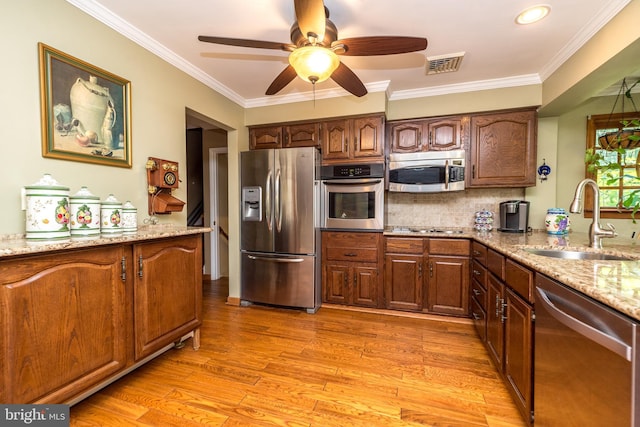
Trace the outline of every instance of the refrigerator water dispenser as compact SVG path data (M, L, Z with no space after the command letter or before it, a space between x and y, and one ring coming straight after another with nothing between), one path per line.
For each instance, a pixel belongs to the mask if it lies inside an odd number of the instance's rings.
M262 189L260 186L242 187L242 206L243 208L242 221L262 221Z

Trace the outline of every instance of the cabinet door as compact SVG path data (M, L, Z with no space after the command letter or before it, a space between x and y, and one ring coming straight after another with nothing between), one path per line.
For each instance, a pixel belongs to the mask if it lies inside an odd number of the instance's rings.
M386 308L393 309L413 311L420 311L422 307L423 267L423 255L402 255L394 254L385 256L385 279L384 284Z
M407 122L405 123L395 123L389 125L389 150L393 153L407 153L421 151L423 146L423 122Z
M70 251L64 253L5 260L0 263L0 318L4 331L0 336L0 402L23 403L61 403L107 378L112 374L126 367L127 333L130 309L126 302L127 282L123 281L123 265L126 251L120 246L97 249Z
M458 149L462 148L461 139L461 119L444 119L442 120L432 121L428 122L427 131L429 144L428 145L429 150L440 151Z
M474 116L471 119L471 170L469 182L470 187L522 187L535 185L536 139L537 126L535 110Z
M510 289L506 289L505 334L505 360L504 371L508 387L519 409L526 419L530 419L533 410L532 401L532 380L533 370L532 366L533 350L533 334L532 307Z
M371 160L372 157L377 157L383 159L384 150L383 143L383 127L384 125L382 116L373 116L369 117L353 118L352 136L353 152L353 159L364 158Z
M378 301L378 270L376 265L359 265L357 264L353 266L353 280L351 293L352 297L352 302L354 305L371 307L377 307Z
M430 255L428 261L429 266L428 285L427 305L429 312L454 315L465 316L469 314L469 258L457 257L436 256Z
M502 373L503 367L504 341L504 325L502 317L502 312L504 301L504 285L493 274L489 274L488 280L487 295L488 303L486 313L487 320L486 343L489 354L493 360L497 369Z
M350 269L348 263L335 263L324 263L323 270L323 282L322 287L324 291L323 294L323 302L339 304L349 304L350 300L349 291L349 281Z
M349 144L349 124L350 124L349 120L343 119L342 120L338 120L323 122L322 127L322 144L323 148L322 153L323 157L323 161L328 160L334 160L349 159L351 155Z
M134 327L135 343L135 359L138 360L179 339L184 335L200 326L202 319L202 256L201 235L196 235L176 239L138 244L134 246L135 279L134 296L135 323Z
M320 123L300 123L302 124L289 125L285 127L284 135L283 148L298 147L306 147L310 146L315 147L319 147L320 143Z
M283 143L283 130L282 126L266 126L268 127L250 128L249 133L250 149L258 149L281 148Z

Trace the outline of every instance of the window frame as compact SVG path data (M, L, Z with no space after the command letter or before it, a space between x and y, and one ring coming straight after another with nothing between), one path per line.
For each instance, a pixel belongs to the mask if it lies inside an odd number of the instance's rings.
M612 129L616 128L620 130L623 128L622 121L640 119L640 113L637 112L633 113L620 113L610 114L590 115L587 120L587 129L586 148L591 149L596 148L596 131L599 129ZM601 218L618 219L632 219L632 209L627 209L620 206L616 207L600 207L600 214ZM590 191L585 191L584 200L584 217L589 218L593 216L592 208L593 204L593 193ZM585 178L590 178L597 182L597 177L595 173L590 172L585 163ZM618 186L621 192L625 187L620 183ZM640 161L640 153L638 157Z

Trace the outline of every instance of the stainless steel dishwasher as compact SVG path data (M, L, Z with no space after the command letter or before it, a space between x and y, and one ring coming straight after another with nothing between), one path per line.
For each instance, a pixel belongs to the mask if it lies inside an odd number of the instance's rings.
M638 347L640 336L640 328L637 322L578 292L541 275L536 276L535 314L534 422L536 427L559 426L593 426L604 427L640 426L640 403L635 403L640 397L640 357Z

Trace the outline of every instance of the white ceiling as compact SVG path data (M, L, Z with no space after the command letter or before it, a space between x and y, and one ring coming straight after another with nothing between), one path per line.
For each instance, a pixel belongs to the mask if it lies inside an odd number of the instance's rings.
M418 36L429 39L426 51L399 55L370 57L341 57L342 61L356 73L371 92L386 90L391 100L482 89L541 83L551 74L631 0L545 0L551 7L551 13L545 20L530 26L519 26L513 21L520 11L539 2L533 0L324 0L331 19L337 27L339 38L384 35ZM275 96L268 97L263 94L272 81L287 65L287 53L282 51L225 46L197 41L198 35L218 36L290 43L289 30L295 18L292 0L66 0L243 106L250 107L311 98L311 84L296 79ZM435 75L425 74L426 57L454 54L466 52L459 71ZM332 81L317 84L315 98L349 95Z

